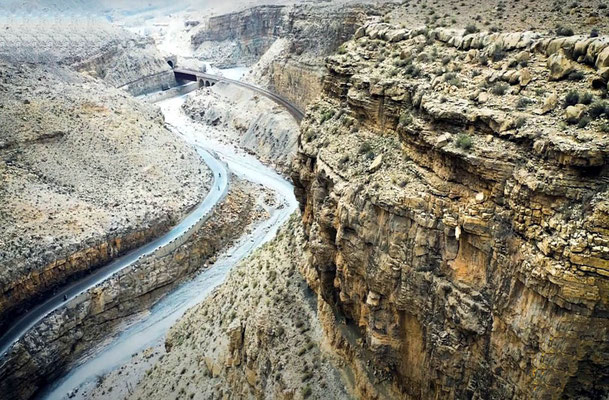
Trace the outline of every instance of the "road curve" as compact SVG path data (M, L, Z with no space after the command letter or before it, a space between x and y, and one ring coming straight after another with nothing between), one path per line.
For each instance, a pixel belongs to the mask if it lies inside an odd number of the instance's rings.
M151 254L163 247L171 244L176 240L182 240L193 234L193 226L208 218L215 205L225 197L228 191L228 173L225 165L209 152L198 146L197 152L213 173L213 183L205 199L185 218L168 232L145 245L134 250L114 260L110 263L94 271L89 275L64 287L58 292L48 299L17 319L13 325L0 338L0 357L4 355L22 336L45 317L82 293L106 280L117 272L132 265L143 257Z
M4 356L15 342L16 342L34 326L51 313L61 307L67 302L89 289L103 282L117 272L132 265L140 259L186 235L190 236L193 232L193 226L207 217L215 205L226 196L228 189L228 173L226 167L216 158L204 149L199 147L197 151L213 173L214 179L210 191L204 200L179 224L174 227L167 233L143 246L128 253L116 259L107 265L96 270L89 275L64 287L58 292L44 302L20 317L0 338L0 357ZM177 69L173 71L190 74L206 79L232 84L258 93L270 99L283 107L300 123L304 117L304 113L289 101L265 89L250 84L216 75L208 74L192 70Z
M269 91L251 84L239 81L217 76L214 77L219 81L217 82L224 82L242 87L251 90L260 94L272 100L276 103L286 108L289 113L294 117L296 121L300 124L304 117L304 114L301 110L284 98ZM212 74L207 76L213 76Z

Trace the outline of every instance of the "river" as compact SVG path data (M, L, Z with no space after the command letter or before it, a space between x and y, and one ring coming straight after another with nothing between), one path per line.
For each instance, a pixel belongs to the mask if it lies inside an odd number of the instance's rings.
M262 185L274 192L281 207L267 208L270 218L258 224L252 232L243 236L227 251L223 253L212 267L202 272L164 297L151 308L150 312L109 341L101 345L90 355L53 384L40 397L50 400L64 399L77 388L81 393L95 384L96 379L128 362L132 355L162 342L169 328L191 307L205 299L213 289L223 282L231 268L260 246L274 237L279 227L284 224L297 207L292 185L271 169L265 166L252 156L231 146L215 140L206 127L194 123L180 110L188 94L157 103L164 114L167 123L185 140L195 146L206 151L225 163L229 170L240 178Z

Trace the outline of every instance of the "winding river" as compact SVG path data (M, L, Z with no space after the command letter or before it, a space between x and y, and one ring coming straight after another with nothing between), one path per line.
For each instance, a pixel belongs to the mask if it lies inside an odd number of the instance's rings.
M146 315L106 343L102 344L87 358L57 381L42 394L41 398L51 400L67 398L68 393L90 386L99 377L127 363L133 354L162 342L167 331L188 309L206 298L213 289L223 282L230 269L257 248L274 237L279 227L284 224L297 207L292 185L271 169L265 166L252 156L229 145L223 144L206 134L206 127L193 123L180 109L188 95L173 98L157 103L162 110L169 126L185 140L198 148L202 156L213 154L216 159L211 163L220 161L233 173L241 178L264 186L274 192L279 206L275 207L265 206L270 217L256 226L251 233L243 235L228 251L223 253L212 267L202 272L190 281L182 285L156 303ZM219 191L216 184L212 189L222 192L222 186Z

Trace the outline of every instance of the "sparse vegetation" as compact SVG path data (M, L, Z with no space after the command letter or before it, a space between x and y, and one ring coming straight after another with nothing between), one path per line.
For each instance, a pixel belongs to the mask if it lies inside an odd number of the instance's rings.
M526 118L521 116L515 122L515 127L518 129L522 128L526 123Z
M460 133L457 137L456 142L456 146L461 149L466 150L472 149L473 143L472 137L465 133Z
M563 25L558 25L555 30L556 35L561 36L573 36L574 34L574 32L572 28L561 26Z
M325 110L321 112L319 123L322 124L324 123L333 117L335 113L334 110L330 109L329 110Z
M399 121L399 126L401 127L405 127L411 124L413 120L413 119L410 113L406 111L404 111L400 114Z
M587 116L582 117L578 123L578 127L580 128L584 128L587 127L590 122L591 122L591 118Z
M534 101L529 98L525 97L520 97L517 102L516 108L520 110L522 110L526 109L529 105L533 103Z
M579 81L583 80L585 76L583 72L579 71L574 71L570 73L567 78L572 81Z
M495 94L496 95L502 96L506 94L509 87L509 85L505 83L501 82L497 82L491 89L491 93Z
M475 24L471 23L465 27L465 32L468 34L470 34L474 33L479 32L479 30L477 26Z
M590 105L588 109L588 114L591 118L595 119L599 118L604 114L609 114L609 105L604 101L597 101Z
M579 92L575 90L570 90L565 97L564 104L565 108L569 106L575 105L579 103L580 96Z

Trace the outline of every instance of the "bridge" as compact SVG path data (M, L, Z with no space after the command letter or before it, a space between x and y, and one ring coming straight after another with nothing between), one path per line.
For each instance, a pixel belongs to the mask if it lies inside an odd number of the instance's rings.
M284 108L300 123L304 117L304 114L301 110L286 99L278 95L260 87L244 82L227 78L217 75L215 75L188 69L174 68L173 71L178 82L183 81L192 81L199 82L199 87L209 87L221 82L238 86L258 93L270 99Z
M194 70L174 67L174 62L167 61L172 68L172 71L165 71L141 77L135 80L119 86L119 88L128 88L133 85L146 80L150 80L165 74L173 73L178 83L189 82L198 82L199 87L210 87L215 85L220 82L238 86L257 93L268 98L284 108L300 123L304 117L304 112L286 99L272 92L254 85L240 81L226 78L222 76L216 75Z

